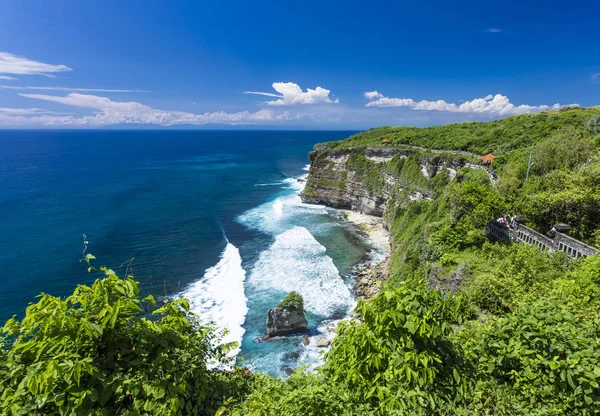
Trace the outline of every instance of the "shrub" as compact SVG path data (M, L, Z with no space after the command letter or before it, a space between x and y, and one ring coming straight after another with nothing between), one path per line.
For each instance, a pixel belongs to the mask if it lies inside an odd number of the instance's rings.
M190 312L188 300L166 301L150 314L148 310L156 304L152 297L139 298L138 283L131 278L121 279L111 270L103 268L104 278L96 280L92 286L79 285L65 300L43 293L38 302L28 307L24 318L20 321L13 317L4 325L0 339L1 354L0 365L0 408L14 415L37 414L191 414L198 415L213 414L224 398L239 393L240 388L247 388L248 374L238 372L226 377L222 371L208 369L208 364L228 363L227 353L233 345L219 345L220 335L213 328L202 323Z
M298 293L294 291L288 293L284 299L276 306L281 307L288 309L292 309L303 310L303 300L302 296Z
M408 280L393 288L388 287L373 300L361 302L357 308L362 321L342 324L329 353L323 370L329 382L346 386L348 392L357 402L369 404L386 412L411 409L434 410L438 404L438 398L454 388L459 390L467 388L461 377L460 356L447 339L452 330L452 322L460 321L460 302L444 299L438 292L427 289L423 283Z

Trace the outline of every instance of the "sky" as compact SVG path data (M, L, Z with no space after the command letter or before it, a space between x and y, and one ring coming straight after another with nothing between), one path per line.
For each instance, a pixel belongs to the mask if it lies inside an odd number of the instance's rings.
M411 2L295 1L160 1L156 0L100 1L3 0L0 5L0 128L293 128L354 130L386 125L424 126L471 120L483 121L571 105L589 106L600 105L600 1Z

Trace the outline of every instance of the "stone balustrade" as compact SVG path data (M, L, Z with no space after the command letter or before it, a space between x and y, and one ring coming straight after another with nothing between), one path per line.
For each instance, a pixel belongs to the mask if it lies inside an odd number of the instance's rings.
M544 235L521 224L519 224L513 229L496 221L491 221L486 225L485 235L489 238L496 241L513 242L521 242L539 247L540 250L555 251L560 251L575 259L586 256L597 255L597 249L558 231L554 233L552 238Z

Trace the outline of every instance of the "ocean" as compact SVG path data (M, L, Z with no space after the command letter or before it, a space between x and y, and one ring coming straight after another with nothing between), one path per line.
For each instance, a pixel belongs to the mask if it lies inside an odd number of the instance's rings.
M0 131L0 322L15 314L22 318L25 308L41 291L59 296L69 295L77 284L90 284L96 277L80 262L84 233L98 265L106 265L124 276L127 266L141 284L142 292L170 298L184 296L190 299L193 311L229 331L225 341L239 341L238 363L266 373L283 376L300 365L316 366L320 361L322 349L302 343L302 336L284 337L267 342L259 341L266 329L266 311L294 289L303 295L311 332L331 336L326 328L331 322L345 317L355 302L350 289L352 272L383 253L353 229L336 210L301 203L299 196L307 172L308 154L315 143L344 139L352 132L320 131L179 131L175 130L99 131L37 131Z

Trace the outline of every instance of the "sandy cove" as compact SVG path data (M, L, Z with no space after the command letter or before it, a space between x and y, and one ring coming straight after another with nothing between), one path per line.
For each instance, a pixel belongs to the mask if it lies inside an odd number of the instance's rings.
M385 249L388 254L391 248L390 245L390 235L388 231L385 227L382 218L375 216L349 210L341 210L349 222L355 225L360 230L367 234L369 238L377 244Z
M389 278L388 264L389 256L384 260L377 264L368 266L357 273L354 287L354 291L357 297L367 299L375 297L379 291L382 282ZM347 210L341 210L349 222L366 234L374 242L385 249L388 254L391 252L390 240L390 234L384 225L382 218L353 211Z

